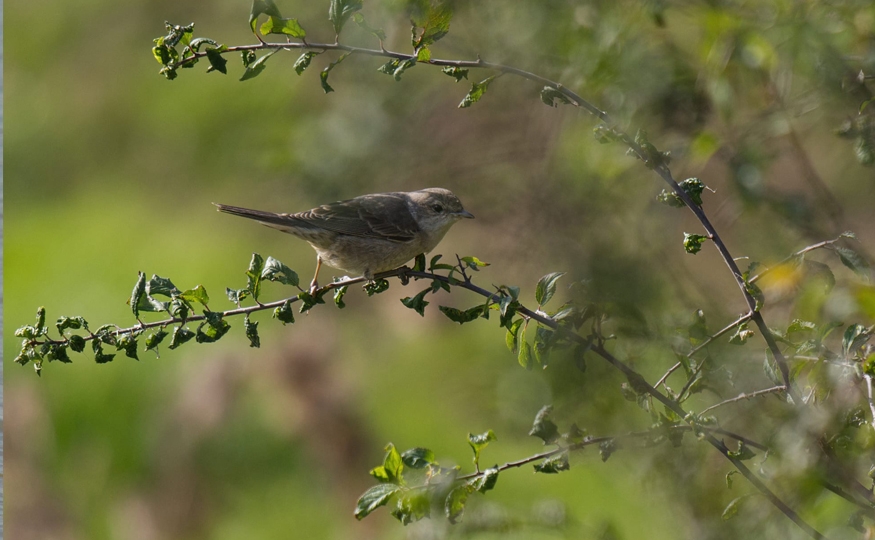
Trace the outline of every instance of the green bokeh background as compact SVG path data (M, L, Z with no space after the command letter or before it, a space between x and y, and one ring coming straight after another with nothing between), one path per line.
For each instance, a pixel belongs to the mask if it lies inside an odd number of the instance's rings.
M440 518L403 528L383 510L358 523L351 513L386 445L432 447L441 463L471 466L466 434L493 428L500 438L485 451L484 462L501 463L542 451L538 440L525 436L539 407L553 402L560 428L576 422L597 436L645 428L650 420L618 395L619 377L592 359L585 375L563 360L544 371L525 372L508 352L495 320L457 327L434 310L438 303L470 308L477 300L463 292L437 296L423 319L397 301L422 289L416 283L370 298L352 289L344 312L325 305L284 328L261 313L262 349L248 349L239 320L219 345L194 345L100 365L79 354L72 365L46 365L42 378L11 362L18 349L12 332L44 304L51 320L61 315L83 315L93 326L133 323L126 301L139 271L169 277L182 289L204 284L216 309L231 307L221 291L246 284L243 274L252 251L279 258L308 279L315 262L310 247L283 234L215 212L211 201L276 211L295 211L363 193L440 186L452 189L478 219L455 226L436 252L473 256L493 263L476 277L482 285L519 284L530 303L538 276L561 269L572 280L588 279L593 296L617 303L627 315L616 350L654 379L675 360L669 346L674 331L701 307L719 328L745 309L732 281L711 245L695 257L682 254L682 232L700 232L692 216L656 203L657 179L615 146L600 146L592 137L593 118L569 107L549 109L537 98L538 86L506 76L494 82L483 101L467 111L455 108L468 88L425 65L410 69L399 83L376 71L380 59L351 57L330 74L335 93L323 95L317 75L332 53L317 58L300 78L291 68L296 54L277 54L259 78L239 84L240 59L229 54L229 76L205 72L205 62L166 82L149 50L166 21L196 24L194 33L230 45L252 43L244 1L5 2L5 326L4 330L6 530L12 539L440 538L730 538L749 530L785 535L799 533L768 507L749 522L717 526L722 509L736 494L722 487L727 466L692 442L678 451L624 451L603 464L593 451L574 456L569 473L535 476L528 467L501 474L496 491L473 499L462 525L450 529ZM854 93L841 91L842 68L833 58L872 60L875 9L868 2L728 3L704 8L683 2L489 2L459 2L449 35L434 47L435 57L498 60L557 79L610 111L625 126L647 126L656 145L674 151L677 177L699 176L717 192L705 194L709 210L734 253L770 263L801 247L853 228L864 252L875 252L872 172L855 161L852 145L831 132L860 105ZM872 318L871 289L837 265L838 287L831 297L812 292L797 303L777 295L771 317L780 322L807 312L811 317ZM368 22L388 31L387 49L408 50L409 29L404 1L366 2ZM278 1L285 15L297 17L313 42L332 42L326 2ZM844 510L824 501L805 508L817 525L843 533ZM368 36L350 24L342 40L374 46ZM290 293L271 284L268 298Z

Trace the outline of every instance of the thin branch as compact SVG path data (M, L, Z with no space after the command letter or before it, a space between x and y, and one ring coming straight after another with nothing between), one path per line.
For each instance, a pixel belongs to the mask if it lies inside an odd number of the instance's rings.
M749 283L754 283L777 268L792 261L792 260L809 252L829 246L839 241L842 237L840 236L834 239L820 242L806 247L798 251L787 257L774 266L767 268L755 276L749 279Z
M773 387L748 393L740 393L737 397L725 400L709 407L703 410L699 413L701 415L719 407L732 403L765 395L777 393L786 392L786 388L782 385Z
M689 352L686 355L687 358L691 358L698 352L709 345L711 343L731 330L747 321L751 318L752 314L748 313L725 327L716 333L710 336L704 341L695 347ZM682 366L681 362L678 362L669 369L653 386L658 387L663 384L672 373ZM678 395L683 395L683 390L682 392Z

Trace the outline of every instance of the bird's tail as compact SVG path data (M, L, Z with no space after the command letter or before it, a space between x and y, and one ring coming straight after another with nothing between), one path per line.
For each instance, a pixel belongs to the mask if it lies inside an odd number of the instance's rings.
M235 215L255 220L265 224L286 226L290 226L290 217L285 214L280 214L238 207L215 203L212 203L217 207L218 211Z

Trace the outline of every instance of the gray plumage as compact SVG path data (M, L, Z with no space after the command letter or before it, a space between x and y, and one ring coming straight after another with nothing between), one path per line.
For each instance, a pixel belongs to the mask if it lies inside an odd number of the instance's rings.
M317 270L311 287L316 287L319 268L322 262L347 273L372 279L374 274L396 268L421 253L428 253L437 245L452 225L461 218L473 218L453 193L443 188L429 188L420 191L370 194L317 207L307 211L292 214L267 212L219 204L215 204L220 211L256 220L264 225L292 234L308 242L317 251Z

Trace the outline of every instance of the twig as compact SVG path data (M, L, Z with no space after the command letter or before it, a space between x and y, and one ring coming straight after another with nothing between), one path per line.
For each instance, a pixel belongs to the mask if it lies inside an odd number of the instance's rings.
M732 329L751 319L752 314L748 313L709 337L686 354L686 358L692 358L695 354ZM664 383L671 374L683 365L679 361L669 369L654 385L654 387L658 387ZM678 396L683 395L683 390Z
M872 416L871 424L875 429L875 400L873 400L873 380L872 376L868 374L864 374L864 378L866 382L867 390L867 399L870 409Z
M839 241L842 237L841 236L834 239L820 242L806 247L798 251L787 257L774 266L767 268L755 276L749 279L749 283L754 283L777 268L791 261L796 258L809 252L829 246Z
M740 393L737 397L725 400L709 407L701 411L699 414L704 414L714 409L732 403L774 393L785 392L786 388L783 386L777 386L769 388L748 393Z

